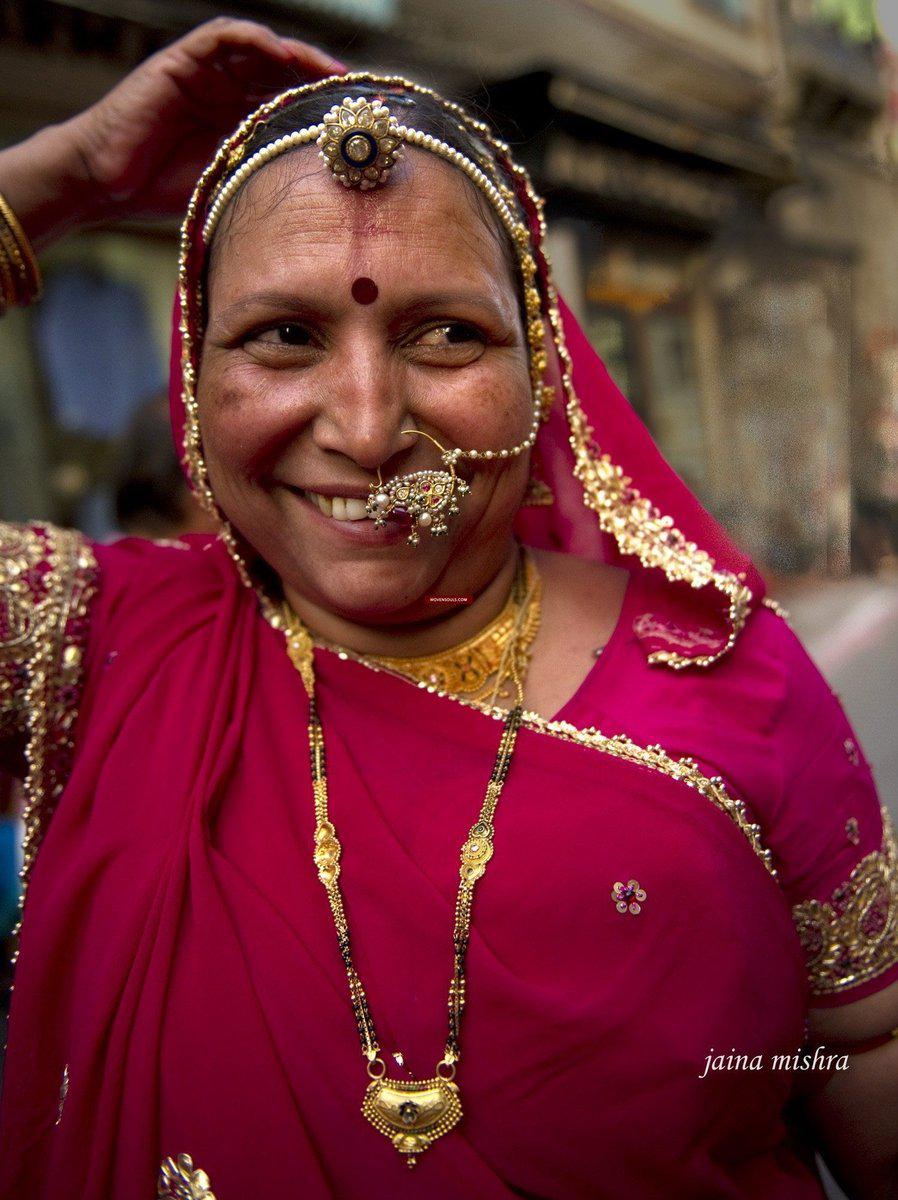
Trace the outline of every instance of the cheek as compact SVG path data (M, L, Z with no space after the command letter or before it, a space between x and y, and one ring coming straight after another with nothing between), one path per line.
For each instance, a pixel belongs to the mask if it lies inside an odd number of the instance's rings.
M211 363L208 368L204 365L198 381L198 403L202 438L207 460L233 473L244 475L258 475L275 462L284 445L294 438L309 420L309 406L303 404L301 394L287 376L262 372L251 364L219 367Z
M475 375L460 377L457 382L447 381L443 387L420 393L416 407L422 418L431 422L448 437L454 445L464 448L500 449L517 443L526 436L532 413L532 396L527 368L509 361L500 368L487 367Z

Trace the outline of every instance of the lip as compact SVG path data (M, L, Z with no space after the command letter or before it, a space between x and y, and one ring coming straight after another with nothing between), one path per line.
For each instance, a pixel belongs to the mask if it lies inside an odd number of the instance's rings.
M303 513L333 535L355 544L365 546L391 546L406 540L412 523L409 518L389 519L381 528L375 528L373 521L367 519L355 521L340 521L327 516L301 490L288 485L285 489L302 508ZM347 493L334 491L333 495L347 495Z

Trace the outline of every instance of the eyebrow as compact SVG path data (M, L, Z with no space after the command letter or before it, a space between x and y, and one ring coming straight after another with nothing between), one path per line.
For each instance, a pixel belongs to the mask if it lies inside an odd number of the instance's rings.
M278 313L300 314L308 318L325 319L331 314L326 307L298 296L294 292L274 290L262 290L243 297L229 305L218 313L212 324L227 326L248 311L259 308ZM461 305L474 307L502 319L506 315L490 294L459 290L449 291L440 291L408 297L408 301L395 305L407 313L424 312L448 306ZM381 290L381 299L385 298Z
M309 316L325 316L326 312L289 291L263 290L241 298L226 307L217 314L217 320L225 324L254 308L263 308L278 311L300 312Z

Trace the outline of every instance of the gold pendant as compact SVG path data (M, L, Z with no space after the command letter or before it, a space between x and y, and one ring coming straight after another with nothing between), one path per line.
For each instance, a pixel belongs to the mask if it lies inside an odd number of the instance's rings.
M428 1148L434 1141L453 1128L461 1118L462 1110L458 1086L450 1080L438 1076L425 1080L396 1080L383 1077L374 1079L368 1085L362 1107L363 1114L378 1130L388 1137L399 1152L409 1156L408 1164L411 1169L416 1163L415 1156Z

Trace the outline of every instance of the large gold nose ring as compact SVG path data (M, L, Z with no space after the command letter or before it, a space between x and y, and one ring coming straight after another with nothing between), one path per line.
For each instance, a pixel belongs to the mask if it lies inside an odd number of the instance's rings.
M385 484L379 466L377 470L377 482L371 485L365 511L377 528L382 527L393 512L405 512L412 520L412 528L407 541L413 546L419 543L421 529L428 530L434 537L448 534L447 518L459 514L458 501L470 490L468 484L456 474L455 465L461 451L445 449L433 436L418 429L404 429L403 434L425 437L439 450L444 469L424 470L398 476Z

